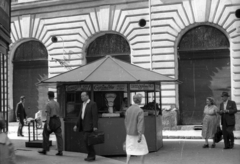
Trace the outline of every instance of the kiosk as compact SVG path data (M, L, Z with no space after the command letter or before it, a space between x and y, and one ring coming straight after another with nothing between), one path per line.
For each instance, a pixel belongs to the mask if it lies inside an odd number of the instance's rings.
M96 154L101 155L121 155L126 153L123 150L123 143L125 140L126 135L124 123L125 110L133 103L132 98L135 93L140 93L144 96L141 107L144 111L145 117L145 135L150 152L159 150L163 146L162 135L161 97L161 82L177 82L177 80L164 76L160 74L122 61L111 57L112 56L106 56L106 57L89 64L83 66L43 81L40 83L55 83L57 86L57 95L61 108L61 112L64 122L64 143L66 151L86 152L83 140L83 135L79 132L74 132L73 128L76 122L82 104L81 97L81 93L85 91L89 92L91 101L92 100L97 103L99 116L98 125L98 129L105 133L105 144L95 145Z

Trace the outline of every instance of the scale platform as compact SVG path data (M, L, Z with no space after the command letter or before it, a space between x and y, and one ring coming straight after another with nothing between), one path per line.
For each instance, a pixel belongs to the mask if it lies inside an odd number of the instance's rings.
M25 142L25 146L28 147L41 148L42 148L42 142L44 141L40 140L34 140L36 141L31 141ZM51 140L49 141L50 145L48 146L52 146L52 141Z
M37 128L37 121L35 119L29 118L28 118L28 138L29 136L28 142L25 142L25 146L28 147L38 148L42 148L42 146L43 140L38 139L38 129L40 128ZM49 140L49 146L52 146L52 142L53 141ZM31 133L31 129L32 127L32 131Z

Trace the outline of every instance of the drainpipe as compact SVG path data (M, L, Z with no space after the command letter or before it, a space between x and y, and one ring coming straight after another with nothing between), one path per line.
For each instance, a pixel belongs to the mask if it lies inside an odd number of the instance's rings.
M150 70L152 70L152 32L151 17L151 0L149 0L149 34L150 48Z

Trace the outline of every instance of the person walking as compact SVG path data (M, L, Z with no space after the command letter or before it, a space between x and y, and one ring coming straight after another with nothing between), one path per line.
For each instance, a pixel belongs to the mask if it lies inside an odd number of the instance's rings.
M16 163L15 156L15 152L14 147L12 143L8 137L6 133L3 132L3 130L5 126L5 122L1 116L0 117L0 164L14 164Z
M232 149L234 146L234 136L233 132L235 125L235 114L237 111L236 103L233 101L229 100L229 97L228 92L222 92L221 98L222 96L222 102L220 105L220 110L219 112L221 116L222 132L223 130L224 145L225 145L224 149Z
M23 133L22 130L23 132L24 123L24 119L26 119L26 114L25 109L24 105L25 107L25 97L23 96L20 97L20 102L17 104L16 109L16 115L17 119L19 122L17 134L17 136L21 136L24 137Z
M218 111L219 111L217 107L213 98L211 97L207 97L206 100L206 104L207 104L204 108L204 114L202 130L202 136L205 140L205 145L204 143L203 148L208 148L209 146L208 139L213 139L213 142L211 146L213 148L215 148L215 145L214 136L217 130L218 122Z
M41 154L42 154L46 155L49 150L50 143L49 142L49 137L52 132L54 132L57 139L57 143L58 151L57 156L61 156L63 155L62 150L63 152L63 142L61 126L60 118L60 110L59 103L54 100L54 92L50 91L49 90L48 95L49 100L46 106L46 112L47 116L46 118L46 122L44 126L43 133L43 150L39 151L37 151Z
M136 94L135 96L134 94L133 100L135 104L128 108L126 112L125 119L126 137L126 150L127 156L126 163L129 164L131 155L141 156L141 163L144 164L144 156L149 152L146 140L144 134L144 127L145 129L144 120L144 114L143 110L138 106L141 104L142 99L142 95L140 94Z
M83 160L90 162L90 161L94 161L96 158L96 154L93 145L88 145L88 140L89 136L93 131L97 131L98 127L98 111L96 103L90 100L89 98L89 94L86 92L82 92L81 94L81 98L83 102L79 114L76 125L75 125L73 129L76 133L77 129L81 132L83 132L85 146L87 150L88 155L86 156L88 157Z

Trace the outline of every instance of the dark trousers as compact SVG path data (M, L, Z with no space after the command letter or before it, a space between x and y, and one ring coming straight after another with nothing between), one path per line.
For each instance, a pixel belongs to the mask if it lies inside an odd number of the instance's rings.
M24 126L24 120L19 118L19 123L18 128L17 135L23 135L22 131Z
M47 123L45 123L43 131L43 150L48 151L49 151L50 145L49 141L49 137L52 132L54 132L57 140L57 143L58 151L63 151L63 140L62 136L61 123L59 118L57 117L53 117L55 118L50 118L49 124L50 130L49 132L47 128Z
M87 150L88 156L86 157L91 158L95 158L96 152L95 154L94 146L93 145L89 146L88 143L88 139L89 135L93 132L83 132L83 134L85 146Z
M234 127L232 124L231 126L227 125L227 123L225 119L223 119L222 122L222 127L224 142L225 147L230 147L234 142L234 135L233 133Z

